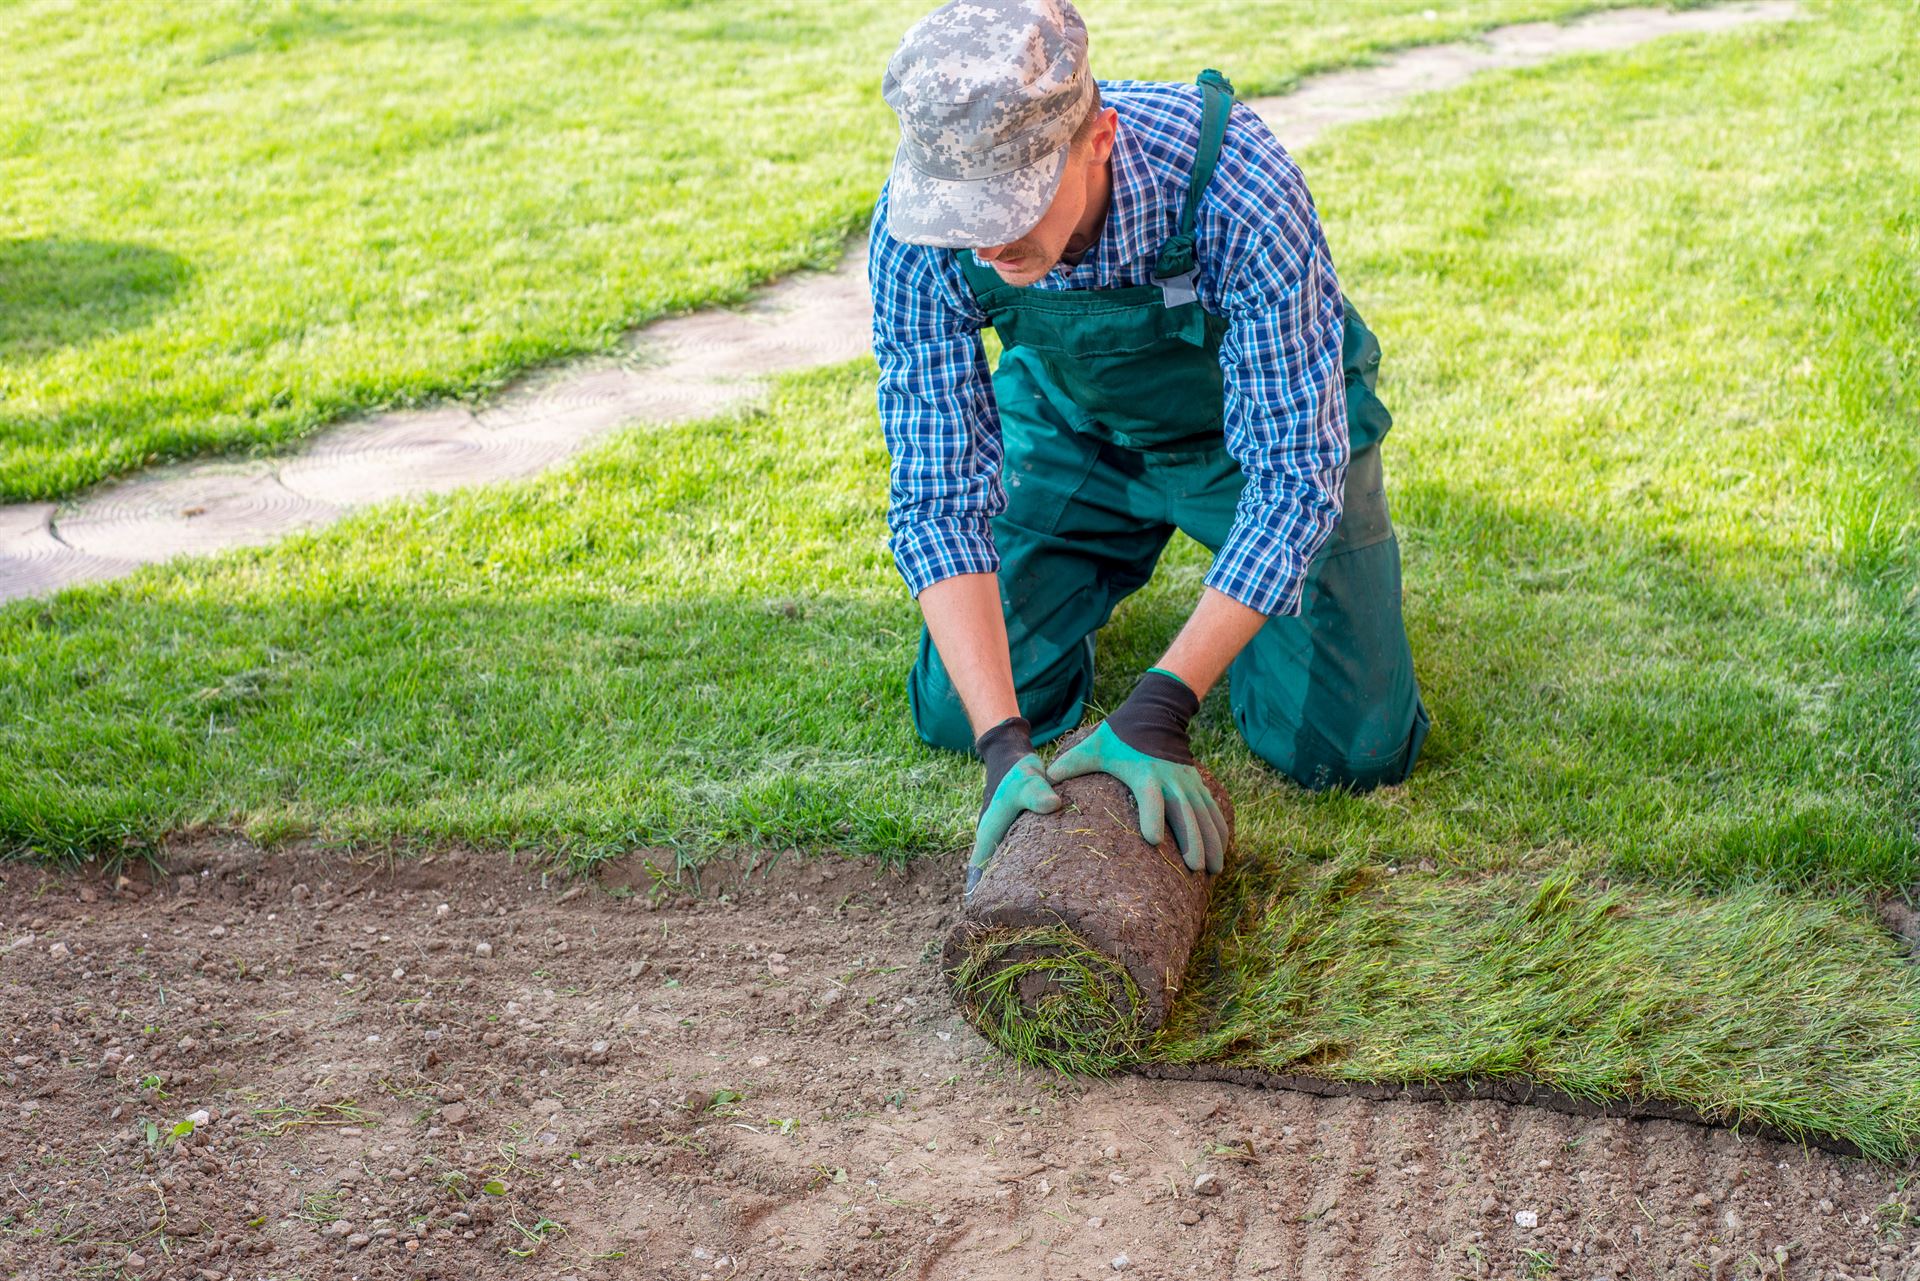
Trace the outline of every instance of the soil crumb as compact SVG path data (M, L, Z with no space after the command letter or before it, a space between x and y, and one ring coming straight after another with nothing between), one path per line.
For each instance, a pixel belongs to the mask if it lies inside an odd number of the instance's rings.
M954 1011L936 957L959 903L960 863L885 874L850 860L746 857L710 865L696 895L656 882L636 856L592 882L568 883L492 853L460 851L380 867L297 849L267 854L234 837L197 837L168 851L168 873L112 878L0 865L0 1113L8 1174L0 1194L0 1274L23 1278L577 1278L1169 1278L1768 1278L1920 1280L1920 1211L1904 1170L1671 1122L1583 1119L1503 1103L1395 1104L1131 1077L1074 1081L1023 1068L982 1042Z

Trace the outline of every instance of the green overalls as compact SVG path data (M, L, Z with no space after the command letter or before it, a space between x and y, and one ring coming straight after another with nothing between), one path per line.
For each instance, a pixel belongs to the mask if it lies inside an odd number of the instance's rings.
M1224 380L1217 356L1228 321L1205 313L1192 293L1193 235L1201 194L1212 174L1233 98L1225 78L1210 70L1200 77L1206 112L1178 232L1158 253L1151 285L1105 290L1048 290L1010 286L962 249L957 260L1006 349L992 378L1003 431L1006 510L992 525L1019 709L1042 744L1076 727L1092 687L1096 633L1120 601L1146 583L1176 527L1217 554L1229 534L1245 476L1224 447ZM1428 729L1402 620L1399 553L1388 515L1378 445L1392 419L1374 394L1380 345L1349 304L1344 318L1343 359L1351 452L1341 521L1308 570L1299 616L1271 618L1232 665L1228 676L1233 716L1250 749L1303 786L1364 788L1401 781L1411 769ZM969 720L925 629L908 685L913 719L922 738L936 746L967 752L973 744Z

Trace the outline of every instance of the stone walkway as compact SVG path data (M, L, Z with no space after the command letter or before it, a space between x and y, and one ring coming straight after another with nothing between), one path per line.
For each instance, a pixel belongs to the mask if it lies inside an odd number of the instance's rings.
M855 247L835 271L797 276L757 292L743 308L705 311L648 325L628 335L618 356L576 362L525 377L485 406L447 404L348 422L311 438L298 452L266 461L193 463L148 471L63 504L35 503L0 506L0 600L50 592L73 583L122 576L140 565L271 541L283 534L332 522L352 508L383 500L532 475L566 458L614 427L708 417L761 395L769 376L858 357L870 348L863 247ZM1410 95L1455 87L1483 71L1529 65L1567 54L1617 50L1673 33L1714 31L1796 16L1796 0L1747 0L1702 10L1633 9L1592 15L1566 24L1527 24L1498 29L1482 39L1408 49L1371 67L1312 78L1291 94L1250 103L1289 148L1300 149L1333 126L1388 114Z

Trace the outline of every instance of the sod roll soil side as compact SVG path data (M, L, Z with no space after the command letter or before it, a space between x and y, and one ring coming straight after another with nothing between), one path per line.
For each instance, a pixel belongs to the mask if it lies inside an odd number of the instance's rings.
M1214 877L1187 871L1171 832L1155 847L1139 835L1136 806L1127 787L1109 774L1093 774L1056 785L1066 805L1055 815L1023 814L1010 830L946 939L942 962L962 1012L987 1039L1019 1058L1069 1071L1108 1072L1138 1056L1148 1039L1165 1021L1205 922ZM1231 802L1210 775L1206 781L1232 828Z

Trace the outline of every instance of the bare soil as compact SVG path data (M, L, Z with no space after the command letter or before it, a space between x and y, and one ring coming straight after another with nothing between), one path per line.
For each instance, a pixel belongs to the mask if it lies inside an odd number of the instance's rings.
M1673 1122L1585 1119L1493 1102L1409 1105L1137 1078L1064 1082L1017 1068L956 1018L934 954L955 916L959 864L878 875L865 863L789 858L716 864L696 896L655 887L637 858L593 884L568 884L494 854L451 852L386 867L202 836L168 852L169 875L55 875L21 865L0 868L0 1135L8 1174L0 1194L0 1274L24 1278L802 1278L1240 1278L1920 1278L1920 1229L1905 1171Z

